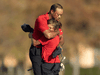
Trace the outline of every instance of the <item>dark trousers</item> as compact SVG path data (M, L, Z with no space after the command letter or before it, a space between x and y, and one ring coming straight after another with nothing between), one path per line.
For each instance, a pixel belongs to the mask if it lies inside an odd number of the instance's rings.
M42 75L59 75L60 69L60 63L43 63L42 66Z
M29 57L30 57L32 63L32 67L33 69L34 75L42 75L41 67L42 61L41 54L42 48L37 48L32 45L31 45L29 53Z

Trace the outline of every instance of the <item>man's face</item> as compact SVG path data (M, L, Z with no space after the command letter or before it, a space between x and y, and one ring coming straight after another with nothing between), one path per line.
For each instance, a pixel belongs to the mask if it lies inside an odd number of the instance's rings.
M62 17L63 11L63 9L57 8L55 12L52 10L52 14L51 12L53 18L55 18L53 19L60 21L58 20Z

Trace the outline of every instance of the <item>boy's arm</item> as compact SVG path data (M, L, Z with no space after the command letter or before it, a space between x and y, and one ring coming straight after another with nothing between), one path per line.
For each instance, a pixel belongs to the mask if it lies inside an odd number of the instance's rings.
M33 45L34 46L41 44L38 40L35 40L32 36L33 33L29 33L28 35L30 39L31 37Z
M44 37L46 36L42 36L40 39L36 40L33 38L33 45L36 46L40 44L44 45L48 43L49 42L47 38Z
M33 46L37 46L37 45L41 44L37 39L36 41L33 37L32 41L33 39Z

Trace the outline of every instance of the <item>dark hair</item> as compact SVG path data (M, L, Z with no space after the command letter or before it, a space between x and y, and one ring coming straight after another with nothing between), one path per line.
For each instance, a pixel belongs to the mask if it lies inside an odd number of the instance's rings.
M57 4L53 4L50 9L50 12L52 9L55 13L56 9L57 8L63 9L63 8L59 3L55 3Z
M55 30L61 28L62 26L61 22L58 21L53 19L49 19L48 21L47 19L47 24L52 24L53 25Z

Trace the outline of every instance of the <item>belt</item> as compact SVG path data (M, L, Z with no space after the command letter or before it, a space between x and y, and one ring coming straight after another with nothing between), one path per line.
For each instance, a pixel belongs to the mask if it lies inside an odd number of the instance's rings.
M43 46L34 46L37 48L41 48Z

